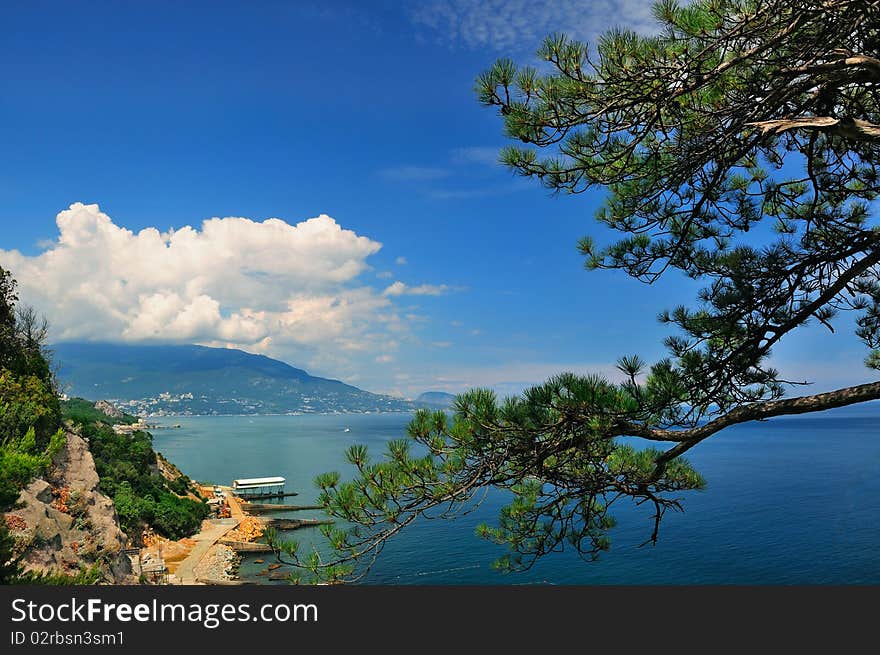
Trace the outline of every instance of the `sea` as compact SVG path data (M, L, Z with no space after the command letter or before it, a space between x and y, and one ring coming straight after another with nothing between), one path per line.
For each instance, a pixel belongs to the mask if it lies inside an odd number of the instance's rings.
M474 533L478 523L492 523L508 498L503 492L491 492L477 510L453 520L419 520L389 542L361 584L641 585L764 584L880 584L880 407L873 404L735 426L720 432L690 452L689 459L708 481L707 489L682 494L684 512L666 514L656 545L643 545L652 527L650 508L618 505L614 513L618 525L610 531L612 547L595 561L585 562L572 551L546 555L526 572L501 573L490 564L505 552L503 547L481 539ZM337 470L345 477L353 473L343 454L351 444L364 444L378 457L388 440L403 437L411 416L405 413L275 416L176 417L155 420L170 429L154 430L154 447L195 480L224 484L243 477L285 476L288 490L299 494L285 502L310 505L318 495L312 479L321 472ZM266 583L259 556L244 556L240 569L241 579ZM288 534L307 546L322 539L314 527ZM313 511L284 516L321 516Z

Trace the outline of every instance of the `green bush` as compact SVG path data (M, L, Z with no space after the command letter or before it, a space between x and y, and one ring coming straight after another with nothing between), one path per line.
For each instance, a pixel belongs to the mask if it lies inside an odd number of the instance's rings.
M52 435L58 430L61 420L61 408L53 388L44 381L34 376L18 377L7 369L0 369L0 444L24 434L30 429L34 428L35 440L38 447L45 447Z
M155 512L155 502L150 494L142 497L135 494L129 482L124 480L118 487L113 498L120 524L123 531L133 537L136 536L136 532L146 524L152 524Z
M119 485L113 498L122 528L126 533L133 536L146 525L152 526L157 532L171 539L178 539L189 535L199 530L202 520L208 516L208 505L189 498L181 498L167 491L159 491L155 500L152 494L137 496L128 480Z
M200 528L201 522L208 514L207 505L189 498L180 498L169 493L165 493L156 507L155 512L154 527L161 533L173 539L178 539L189 535L195 532Z
M190 489L191 480L185 475L181 475L168 483L168 487L175 493L181 496L187 495Z
M21 489L47 469L53 458L65 445L65 435L60 429L53 435L44 449L39 449L36 442L35 430L32 426L21 438L7 438L0 448L0 511L8 509L15 503Z

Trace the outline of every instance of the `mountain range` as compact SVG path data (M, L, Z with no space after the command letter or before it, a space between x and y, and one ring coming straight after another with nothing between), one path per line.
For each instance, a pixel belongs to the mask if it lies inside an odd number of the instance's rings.
M54 360L59 364L58 378L66 394L95 400L107 398L130 413L148 416L174 415L249 414L406 411L417 407L446 408L454 397L440 392L429 392L412 401L392 396L368 392L340 381L313 376L303 370L274 359L237 350L190 345L141 345L67 342L53 345Z

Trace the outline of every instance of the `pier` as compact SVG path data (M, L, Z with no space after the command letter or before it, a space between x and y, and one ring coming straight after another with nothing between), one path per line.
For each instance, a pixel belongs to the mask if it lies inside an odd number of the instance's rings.
M282 531L299 529L305 527L325 525L334 523L333 519L295 519L273 518L267 518L263 520L266 526Z
M232 493L246 502L249 500L258 500L291 497L299 495L298 492L276 492L261 494L257 493L245 494L247 495L240 494L233 489Z
M310 510L320 510L324 508L320 505L292 505L265 503L255 503L245 501L242 508L247 512L255 514L273 512L290 512Z
M226 546L240 553L242 552L253 553L268 553L275 552L270 545L264 543L240 541L225 539L221 539L218 543Z

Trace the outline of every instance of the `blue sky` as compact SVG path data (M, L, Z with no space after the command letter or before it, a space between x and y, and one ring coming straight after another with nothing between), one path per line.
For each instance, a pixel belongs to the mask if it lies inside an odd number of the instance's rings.
M671 276L649 288L614 272L584 272L575 241L586 233L608 239L591 218L603 194L557 198L495 164L495 152L505 143L496 113L479 106L472 91L474 78L499 55L529 62L543 35L557 29L585 39L614 23L650 30L648 4L638 0L552 3L431 0L425 2L81 3L6 2L0 43L0 145L0 262L20 278L23 298L51 318L56 339L88 338L139 341L195 341L265 352L321 375L339 377L368 389L410 395L433 388L457 392L479 384L510 393L560 370L603 371L621 354L660 357L665 330L653 319L661 308L693 299L694 284ZM816 379L816 388L867 379L861 347L847 330L835 338L813 329L779 347L776 358L790 376ZM211 217L251 219L206 224ZM270 217L288 224L261 228Z

